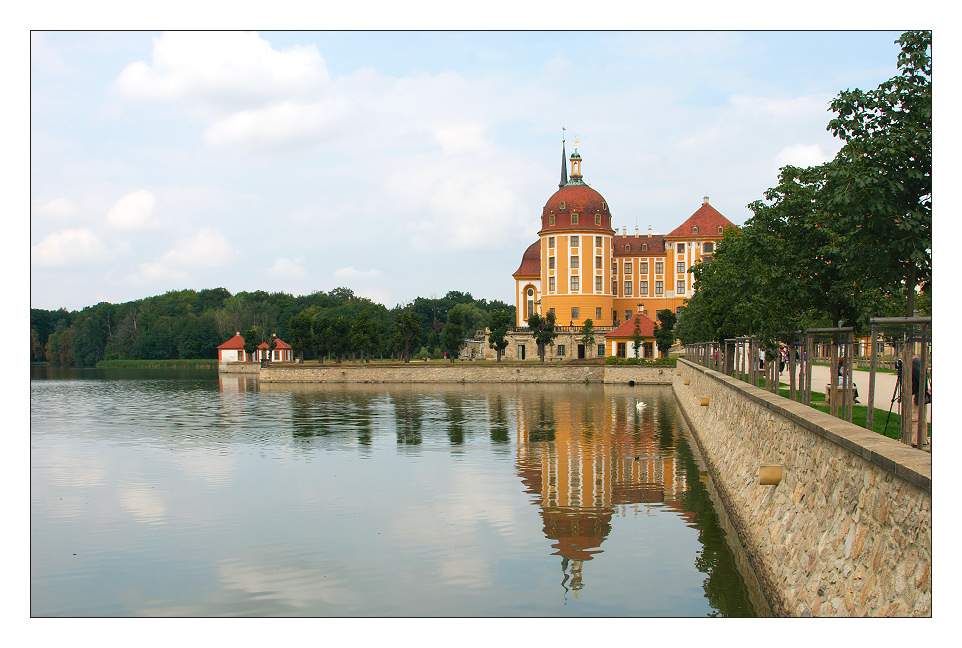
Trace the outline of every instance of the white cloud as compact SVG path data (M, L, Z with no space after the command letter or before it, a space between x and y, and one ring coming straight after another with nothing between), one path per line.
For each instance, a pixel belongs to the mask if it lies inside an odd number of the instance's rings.
M364 271L359 270L352 266L338 268L338 269L334 271L333 276L338 279L346 280L363 279L369 279L379 277L382 271L375 269Z
M178 243L176 248L167 252L163 257L163 262L171 266L187 268L194 267L218 267L226 265L236 256L236 251L225 237L212 227L203 227L194 237L181 239Z
M783 148L776 156L776 168L779 169L787 165L791 165L802 168L812 166L816 166L829 161L834 157L835 153L824 150L820 145L808 145L799 143L794 145Z
M329 134L348 112L346 104L341 101L326 101L312 104L300 104L292 102L285 102L257 110L247 110L235 113L212 124L204 133L204 139L209 145L220 146L240 144L256 148L267 148L308 143Z
M32 216L54 220L68 220L74 217L77 213L77 209L73 202L65 198L56 198L48 200L40 201L35 201L32 210Z
M34 267L59 267L82 263L94 264L103 260L107 252L107 248L101 240L90 230L86 228L67 229L48 235L38 244L31 247L31 262Z
M174 270L159 262L145 262L138 265L138 270L127 277L128 282L141 285L146 284L159 284L165 282L177 282L184 283L189 279L189 275L184 271Z
M219 31L215 32L167 32L155 38L150 63L139 61L128 65L115 81L116 87L128 98L184 103L191 107L231 110L266 105L281 97L311 97L328 82L328 74L323 60L313 45L277 51L256 33Z
M121 230L130 231L149 229L155 228L158 224L153 215L156 199L151 192L144 189L140 189L124 196L115 203L108 211L105 222L110 227Z
M304 268L304 258L299 256L293 259L293 260L281 257L276 259L273 264L267 271L268 274L277 278L301 278L305 276L306 272Z

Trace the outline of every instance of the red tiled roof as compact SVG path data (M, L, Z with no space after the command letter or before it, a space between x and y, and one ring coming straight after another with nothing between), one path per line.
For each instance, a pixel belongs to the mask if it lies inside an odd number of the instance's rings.
M706 199L702 206L683 223L665 237L668 238L690 238L694 237L705 238L718 238L722 236L719 227L723 230L735 225L709 204ZM693 230L694 226L698 228L697 235Z
M275 349L291 349L290 345L284 342L279 338L275 338L276 342ZM262 342L257 348L260 349L268 349L270 345L266 342Z
M236 349L243 349L245 342L243 337L239 333L227 341L218 346L217 349L231 350Z
M524 253L520 266L512 276L515 278L524 277L540 277L541 268L540 259L540 240L529 246Z
M610 212L606 202L602 195L586 184L576 183L563 186L551 196L543 208L542 221L542 231L547 230L560 229L565 230L573 228L578 229L611 231L610 220ZM572 225L570 216L576 212L579 216L578 224ZM595 224L595 214L601 214L601 224ZM550 224L549 217L553 213L555 217L555 224ZM560 205L564 201L564 208Z
M613 248L614 256L665 256L665 250L664 238L660 235L654 235L650 237L646 235L632 236L616 236L613 239ZM630 251L626 251L626 245L630 246ZM643 250L643 244L647 246L647 250Z
M641 336L649 338L654 337L654 328L655 322L643 314L636 314L633 318L627 320L619 326L605 335L606 338L629 338L633 337L636 318L638 319L640 332Z

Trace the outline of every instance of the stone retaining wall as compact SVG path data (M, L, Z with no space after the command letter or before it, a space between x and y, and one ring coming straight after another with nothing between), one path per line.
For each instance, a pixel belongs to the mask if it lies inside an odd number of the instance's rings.
M250 374L257 375L261 370L261 366L260 362L222 362L218 364L218 372L223 373Z
M707 463L708 470L776 616L931 616L931 455L797 403L681 359L672 375L673 389ZM759 485L760 464L782 465L781 482L773 486Z
M272 365L259 371L258 380L270 383L509 383L569 383L670 384L674 369L670 367L655 367L608 365L511 364L430 363L412 362L405 365L367 365L363 366L330 364L316 365Z

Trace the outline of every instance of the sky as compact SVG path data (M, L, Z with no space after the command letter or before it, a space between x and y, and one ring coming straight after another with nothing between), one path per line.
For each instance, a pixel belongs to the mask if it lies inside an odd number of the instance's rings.
M35 308L75 310L104 301L120 303L175 290L223 287L232 293L258 290L303 295L343 286L388 307L457 290L514 304L512 276L526 247L536 240L542 207L559 186L562 144L581 155L584 178L609 203L615 228L667 234L700 207L704 196L732 222L742 225L784 165L808 166L830 160L842 144L827 131L830 100L846 88L869 90L896 74L899 31L429 31L212 32L34 31L30 34L30 305Z

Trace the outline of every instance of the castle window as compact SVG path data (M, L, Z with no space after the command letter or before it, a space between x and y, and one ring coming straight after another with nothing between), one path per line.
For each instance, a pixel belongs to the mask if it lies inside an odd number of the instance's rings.
M571 291L578 291L580 287L579 280L579 276L575 275L571 277L570 281Z
M624 284L624 296L631 296L632 294L632 282L630 281L625 281Z
M556 344L557 351L557 355L560 356L565 356L566 354L566 350L565 345L561 344L557 345Z
M678 243L677 246L677 252L682 254L685 250L685 243ZM692 228L696 231L694 232L697 233L697 228Z
M550 278L549 276L549 291L550 293L554 293L556 289L555 277L551 276Z
M648 281L639 281L639 296L648 296Z
M617 296L617 281L613 279L612 284L612 295Z
M639 273L642 275L647 275L648 273L648 263L646 262L640 262L639 265Z
M579 220L579 217L577 213L572 213L571 216L571 223L574 224L578 224Z
M662 281L656 281L655 286L655 292L656 296L661 295L663 294L664 290Z
M600 236L596 236L595 239L595 247L601 247L602 245L602 239Z
M566 206L566 205L565 201L561 201L559 206L560 210L565 210Z
M703 245L703 253L704 253L708 254L713 253L713 242L705 242Z
M630 244L626 244L625 246L625 250L626 252L630 252L631 251L631 247Z
M664 266L663 262L658 261L660 262L656 262L655 267L655 273L658 274L663 274L664 272Z
M596 276L595 279L595 291L598 293L602 292L602 277L600 276Z
M685 265L683 261L679 261L677 264L677 273L680 274L684 274L685 272Z
M571 320L575 320L579 318L579 307L572 307L571 310Z
M598 225L602 224L601 223L601 214L599 213L595 215L595 223Z
M571 247L578 247L579 245L579 237L576 235L574 235L570 237L570 243Z
M632 273L632 263L627 261L623 263L624 269L624 274L629 275L633 274Z
M574 255L570 257L570 268L575 269L579 268L579 257L580 256Z
M595 268L598 269L602 269L603 265L603 261L601 256L596 256L595 259Z
M647 251L648 249L648 245L646 244L642 244L642 251Z
M551 269L555 269L555 257L551 255L548 259L548 268Z
M718 233L721 234L723 233L723 228L722 226L718 226Z
M697 226L693 226L692 231L693 234L697 235L698 233L698 228Z
M684 293L685 291L685 281L680 279L677 283L677 292L680 293Z
M553 214L552 213L549 217L549 225L555 225L555 215Z
M602 317L602 310L600 307L596 307L596 321L600 321Z
M602 210L607 211L608 209L606 202L603 201L601 206Z
M548 247L552 249L555 247L555 237L549 237L548 240Z
M632 310L628 309L629 310L625 310L625 319L626 321L631 319L632 315Z

